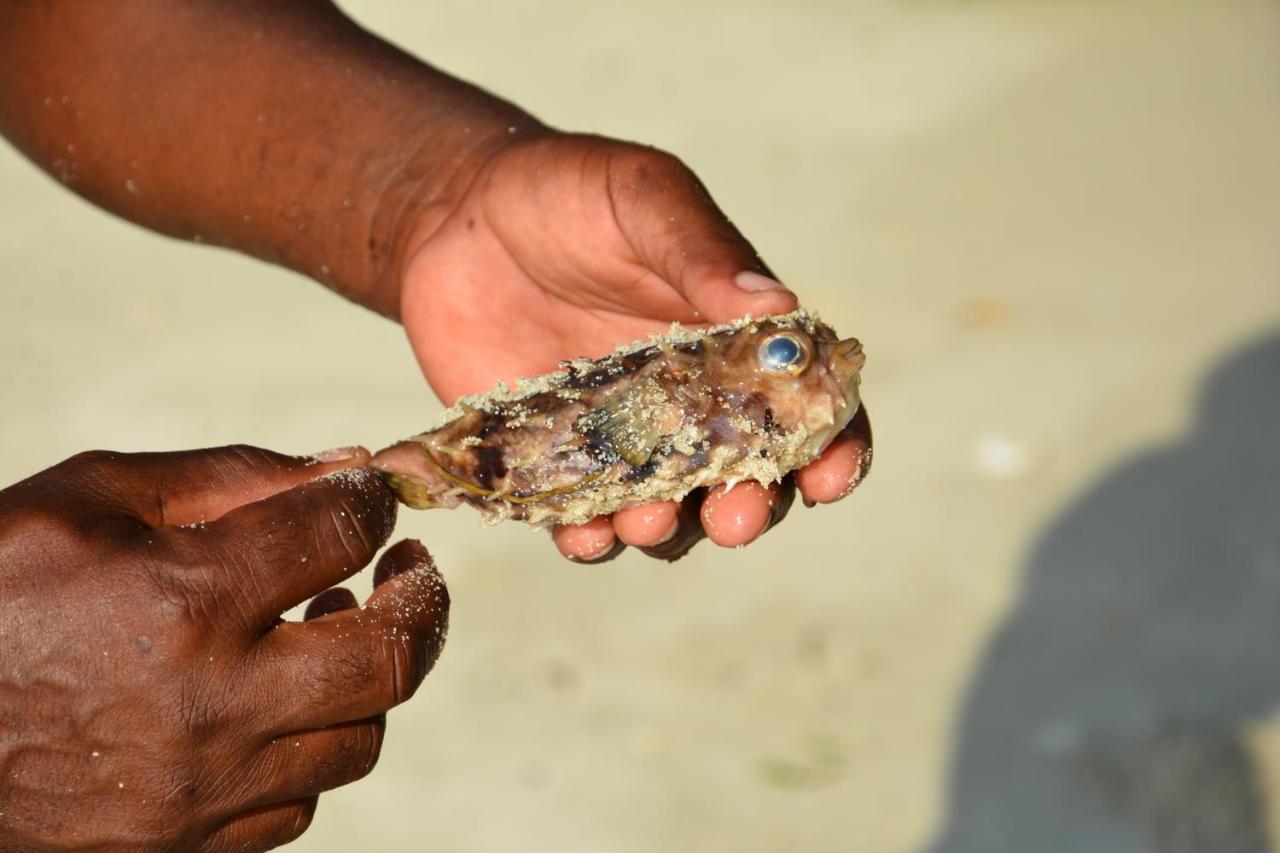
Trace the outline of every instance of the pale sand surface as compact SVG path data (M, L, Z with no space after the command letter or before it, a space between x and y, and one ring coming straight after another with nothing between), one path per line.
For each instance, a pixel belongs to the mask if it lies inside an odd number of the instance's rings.
M1280 365L1280 14L1271 2L649 2L349 2L366 25L560 124L651 141L684 155L776 269L840 330L863 337L869 356L864 387L877 435L875 472L863 490L839 507L803 511L747 551L701 549L673 567L630 554L607 567L574 567L518 524L483 530L470 513L403 513L397 533L422 537L436 555L454 593L453 628L444 658L415 700L392 714L382 761L368 781L327 796L300 850L586 851L1250 851L1270 849L1265 830L1280 794L1280 723L1270 723L1280 682L1280 453L1274 445ZM377 446L417 430L437 411L397 328L292 275L226 253L162 240L96 212L0 149L0 482L11 482L84 448L169 449L244 441L299 453L358 441Z

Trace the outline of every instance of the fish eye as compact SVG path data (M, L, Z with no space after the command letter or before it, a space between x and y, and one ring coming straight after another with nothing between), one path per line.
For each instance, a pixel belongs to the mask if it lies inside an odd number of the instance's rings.
M808 364L810 357L809 348L806 342L792 332L779 332L768 337L761 344L758 351L758 357L762 367L771 372L795 375L803 371Z

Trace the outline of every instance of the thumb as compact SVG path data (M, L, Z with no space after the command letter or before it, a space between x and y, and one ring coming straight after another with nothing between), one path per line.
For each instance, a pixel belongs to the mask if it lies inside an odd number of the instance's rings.
M96 451L76 456L57 467L65 466L68 474L94 484L100 493L107 483L113 500L150 527L179 526L216 520L233 510L288 490L335 471L367 465L371 454L362 447L341 448L299 458L245 445L234 445L215 448L174 452L123 453Z
M709 322L726 322L749 313L757 316L790 312L798 306L796 296L775 278L749 242L725 216L695 174L675 156L655 149L629 146L611 157L608 173L609 189L619 229L641 262L674 288Z

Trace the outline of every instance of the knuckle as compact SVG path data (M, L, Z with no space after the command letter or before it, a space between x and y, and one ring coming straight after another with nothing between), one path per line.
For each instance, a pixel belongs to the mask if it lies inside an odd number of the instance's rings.
M421 639L411 635L403 629L372 626L372 636L338 644L328 653L323 666L316 668L306 679L300 679L303 701L310 704L340 702L363 715L383 712L404 702L414 694L429 669L428 650Z
M693 173L681 159L672 153L657 148L634 145L626 148L618 157L614 165L615 172L629 188L636 189L643 187L672 185L694 179Z
M9 562L10 557L28 560L36 553L66 565L111 569L114 584L128 584L136 581L155 542L147 528L135 519L123 514L86 510L70 501L25 501L20 497L12 503L0 502L0 559Z
M22 494L18 495L18 503L27 502L48 508L64 519L69 528L81 537L103 545L130 545L139 533L147 531L147 527L135 518L132 496L138 489L139 473L132 461L132 455L110 451L95 450L80 453L44 471L20 485Z
M46 543L74 543L78 542L84 534L84 525L71 515L59 512L41 503L27 502L19 499L11 506L2 506L3 528L6 533L5 544Z
M331 672L335 681L339 681L344 688L358 688L365 687L378 681L379 663L366 647L360 644L353 644L342 648L334 658Z
M76 530L80 529L86 518L103 515L102 509L118 508L120 492L129 485L129 454L94 449L76 454L0 492L0 511L9 514L31 506L43 507L52 515L62 518Z
M367 644L359 642L337 644L326 659L325 664L306 680L305 694L310 703L333 703L337 697L349 697L366 696L371 693L380 698L383 692L382 686L386 679L381 676L381 663L375 651L369 648Z
M92 450L79 453L51 468L49 473L68 478L83 491L93 494L111 495L129 479L131 454L104 450Z
M115 467L126 454L118 452L100 449L78 452L57 465L52 470L60 470L64 469L75 470L94 468Z

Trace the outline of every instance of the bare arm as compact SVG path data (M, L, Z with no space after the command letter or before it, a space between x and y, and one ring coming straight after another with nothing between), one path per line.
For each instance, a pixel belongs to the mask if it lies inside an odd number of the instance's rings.
M398 284L393 275L407 234L434 207L445 208L463 191L477 164L512 136L538 130L539 125L521 110L468 84L449 77L359 28L330 3L305 0L246 2L135 0L120 3L20 2L0 4L0 132L42 168L87 199L134 222L177 237L224 245L294 269L385 315L398 316Z
M360 28L323 0L138 0L94 4L85 0L10 0L0 13L0 130L38 164L94 203L157 231L234 248L309 275L354 300L402 322L427 379L445 401L490 387L498 379L545 372L562 359L608 352L615 344L664 330L673 322L696 323L791 311L797 304L686 166L670 154L632 143L553 131L504 101L437 71ZM726 547L747 544L780 519L790 504L789 484L713 490L700 509L667 503L631 509L556 534L562 553L579 560L615 554L624 542L663 556L681 553L704 532ZM809 502L837 501L861 479L870 460L870 434L863 416L859 428L796 476Z

